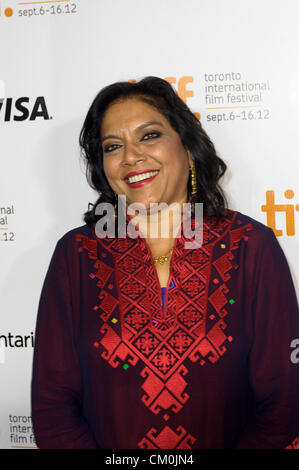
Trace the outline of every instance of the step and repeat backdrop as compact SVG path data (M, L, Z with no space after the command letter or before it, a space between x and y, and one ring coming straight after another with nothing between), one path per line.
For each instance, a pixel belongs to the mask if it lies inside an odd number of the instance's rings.
M1 320L0 325L0 448L35 448L35 443L31 420L30 391L35 324L41 287L57 240L69 230L84 223L82 217L90 202L94 202L98 195L88 187L79 151L78 136L87 111L94 97L102 87L119 80L138 80L148 75L154 75L168 80L201 121L229 169L221 182L230 207L254 218L273 229L288 259L296 290L299 295L299 146L298 131L299 109L299 57L298 0L277 1L255 0L244 2L237 0L78 0L34 1L0 0L0 252L1 256L0 287Z

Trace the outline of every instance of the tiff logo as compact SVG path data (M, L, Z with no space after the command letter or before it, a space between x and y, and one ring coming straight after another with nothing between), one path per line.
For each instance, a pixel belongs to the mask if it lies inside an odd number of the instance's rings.
M261 210L267 214L267 225L273 230L274 234L278 237L283 235L283 230L276 228L276 212L285 212L286 228L286 236L295 236L295 210L299 212L299 204L275 204L275 195L273 190L268 190L270 191L266 191L266 204L261 206ZM284 192L285 198L291 200L294 196L294 191L289 189Z
M165 80L169 83L176 86L177 90L177 93L182 100L186 103L188 98L190 98L194 97L194 92L192 88L190 90L189 86L190 82L192 85L194 81L194 76L182 76L180 77L170 76L168 77L164 77L164 81ZM194 114L199 121L201 117L201 116L199 112L194 112ZM136 80L134 79L130 79L127 81L132 82L136 82Z

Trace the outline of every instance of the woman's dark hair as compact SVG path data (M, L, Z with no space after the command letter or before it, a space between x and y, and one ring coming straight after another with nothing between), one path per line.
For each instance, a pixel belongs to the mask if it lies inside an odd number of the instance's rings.
M102 202L108 202L114 204L118 201L106 178L103 167L103 155L101 141L101 127L104 114L108 107L117 100L125 98L136 97L157 109L167 119L171 126L180 136L183 146L191 152L195 162L197 193L191 201L203 203L203 214L211 220L217 223L224 217L227 204L224 194L218 183L226 170L226 164L217 156L215 148L209 137L203 129L201 123L177 94L170 84L166 81L157 77L148 76L138 82L117 82L103 88L95 98L87 114L80 134L79 141L81 148L81 152L86 164L86 174L89 185L99 193L99 197L93 207L84 214L84 222L92 228L101 216L95 214L96 205ZM191 179L189 176L188 187L188 199L191 194Z

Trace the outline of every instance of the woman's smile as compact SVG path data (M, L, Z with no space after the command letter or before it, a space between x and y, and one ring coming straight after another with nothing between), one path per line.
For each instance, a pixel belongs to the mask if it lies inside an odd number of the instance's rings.
M160 170L153 170L155 171L147 170L146 171L138 172L133 172L129 174L130 175L125 178L125 180L129 187L136 188L142 187L143 186L149 183L158 175L159 171Z

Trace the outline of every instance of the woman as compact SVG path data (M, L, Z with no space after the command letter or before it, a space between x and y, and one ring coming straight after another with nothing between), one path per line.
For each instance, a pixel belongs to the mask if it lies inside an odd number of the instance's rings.
M66 233L57 243L42 290L37 320L32 385L32 415L37 445L41 448L153 448L160 449L251 448L294 448L298 445L299 427L299 367L290 360L292 339L299 338L299 317L297 300L286 259L271 229L243 214L228 209L218 182L226 168L199 122L166 81L152 76L135 83L120 82L106 87L97 95L88 112L80 137L90 183L99 193L98 201L85 215L85 224ZM112 235L120 219L120 197L126 208L144 208L135 214L126 214L127 227L124 234ZM180 222L183 209L186 202L192 202L191 225L193 232L183 232L187 218ZM103 203L113 203L116 216L101 225ZM203 241L192 249L186 248L186 241L201 231ZM203 203L203 222L195 218L198 203ZM164 209L151 212L154 203L165 203ZM160 229L165 219L168 235Z

